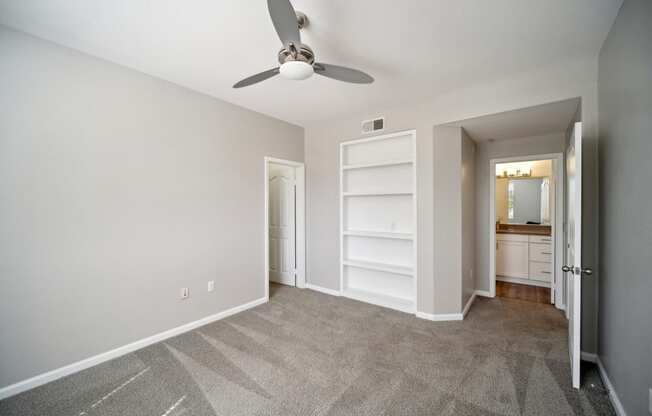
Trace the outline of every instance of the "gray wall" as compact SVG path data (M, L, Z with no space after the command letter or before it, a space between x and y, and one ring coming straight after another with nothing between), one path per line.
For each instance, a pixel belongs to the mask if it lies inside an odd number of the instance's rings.
M303 129L145 75L26 35L0 28L0 276L2 299L0 306L0 380L1 387L239 305L264 297L263 157L267 155L303 161ZM190 287L190 299L179 301L179 289ZM209 294L206 289L207 280L215 280L216 290Z
M475 258L476 226L475 215L476 217L475 194L475 160L476 144L462 128L461 178L462 182L462 263L462 307L464 307L474 292L475 288L474 276Z
M456 127L439 126L434 128L434 163L437 168L434 180L434 194L443 196L434 200L434 253L433 257L435 277L434 294L436 313L458 313L463 309L462 282L462 251L464 242L462 228L462 128Z
M652 163L652 63L652 3L648 0L626 0L602 48L599 60L599 101L600 133L599 148L600 198L599 222L600 226L599 355L628 415L643 415L648 413L648 389L652 387L652 285L650 254L652 250Z

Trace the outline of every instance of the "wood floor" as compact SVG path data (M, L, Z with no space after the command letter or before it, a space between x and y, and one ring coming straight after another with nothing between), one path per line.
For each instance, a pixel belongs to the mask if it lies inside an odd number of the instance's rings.
M550 304L550 290L549 288L504 282L500 281L496 281L496 295L500 297L516 299L537 303Z

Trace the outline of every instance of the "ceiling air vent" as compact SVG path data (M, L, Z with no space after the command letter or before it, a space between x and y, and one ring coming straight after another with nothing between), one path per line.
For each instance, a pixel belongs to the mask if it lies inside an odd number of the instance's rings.
M384 117L380 117L375 119L370 120L366 120L362 122L362 134L380 131L384 130L385 122Z

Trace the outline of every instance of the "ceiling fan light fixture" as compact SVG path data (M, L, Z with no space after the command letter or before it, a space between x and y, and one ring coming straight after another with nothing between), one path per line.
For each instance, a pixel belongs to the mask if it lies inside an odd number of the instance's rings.
M279 69L282 76L287 79L296 80L303 80L308 78L312 76L314 72L313 66L305 62L301 61L287 61L281 65Z

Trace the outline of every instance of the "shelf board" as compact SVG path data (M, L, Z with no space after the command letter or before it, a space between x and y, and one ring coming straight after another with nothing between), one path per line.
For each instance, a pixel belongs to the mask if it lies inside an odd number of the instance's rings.
M354 236L366 237L379 238L391 239L408 240L413 240L413 234L409 233L391 232L368 231L366 230L347 230L343 231L343 235Z
M413 268L405 266L383 263L373 262L358 260L349 260L351 259L342 261L343 265L354 267L384 272L406 276L413 277Z
M356 300L373 304L409 313L414 313L414 304L411 300L377 293L359 289L347 288L343 292L343 296Z
M410 164L414 163L412 159L404 159L402 160L389 161L370 163L358 164L342 165L342 170L347 170L360 169L371 168L401 165Z
M407 191L409 192L407 192L388 191L390 192L343 192L342 195L344 197L367 196L394 196L411 195L414 193Z

